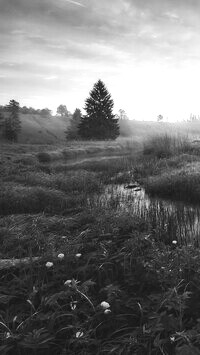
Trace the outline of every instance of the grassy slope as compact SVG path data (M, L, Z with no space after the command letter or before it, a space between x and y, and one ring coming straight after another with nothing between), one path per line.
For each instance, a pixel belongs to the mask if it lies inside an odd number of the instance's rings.
M69 123L63 118L57 116L53 116L48 118L42 117L38 115L28 114L21 114L20 118L22 125L22 131L19 137L19 143L42 144L56 144L65 142L65 131ZM192 135L196 140L200 135L200 123L173 123L173 124L164 122L162 123L146 121L120 121L120 127L121 135L124 137L132 137L135 141L139 142L150 136L157 134L161 134L166 133L170 134L173 133L181 133L187 135Z
M64 118L56 116L52 116L47 118L37 115L27 114L21 114L22 131L19 137L19 142L22 143L47 144L60 143L65 141L65 131L67 127L68 123Z

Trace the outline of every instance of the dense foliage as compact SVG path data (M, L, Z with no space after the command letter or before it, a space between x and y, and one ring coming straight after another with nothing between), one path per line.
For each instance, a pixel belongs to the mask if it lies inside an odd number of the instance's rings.
M57 108L57 114L61 116L62 117L71 118L71 114L68 110L66 106L67 105L60 104Z
M4 129L4 134L5 138L11 141L16 142L18 138L18 135L21 129L21 125L19 117L19 104L18 102L14 100L10 100L9 104L6 107L7 114L5 118Z
M79 126L79 133L82 138L87 139L97 139L101 140L108 139L116 139L119 134L119 128L118 121L115 117L112 112L114 103L104 83L99 79L94 85L89 97L86 99L85 108L87 114L81 118L81 122Z
M76 108L74 112L70 121L70 124L66 132L66 138L69 139L78 139L80 138L79 131L79 125L81 121L82 114L80 109Z

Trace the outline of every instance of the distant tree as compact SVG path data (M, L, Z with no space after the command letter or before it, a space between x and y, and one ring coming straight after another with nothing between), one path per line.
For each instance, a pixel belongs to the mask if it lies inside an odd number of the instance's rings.
M126 110L121 109L120 108L118 112L120 112L114 116L119 120L128 120L128 117L125 111Z
M24 107L20 107L20 113L25 114L36 114L38 110L35 109L31 107L22 106Z
M18 138L18 135L21 129L21 124L19 116L19 104L18 102L14 100L10 100L9 104L6 107L7 114L6 115L4 126L4 134L5 138L11 141L16 142Z
M40 115L44 117L48 117L51 116L51 112L52 113L50 109L46 108L40 110Z
M190 115L190 116L188 120L186 121L191 122L195 122L200 121L200 116L199 115L191 114Z
M28 114L29 112L29 108L25 106L21 107L20 108L20 112L23 114Z
M1 113L5 111L5 106L1 105L0 106L0 111Z
M115 119L112 111L114 103L104 83L99 79L94 85L89 97L86 100L85 105L85 109L87 114L81 118L81 122L79 126L79 132L80 136L84 139L95 139L99 140L110 139L116 139L119 134L119 130L118 119Z
M157 120L158 122L162 122L163 120L163 116L161 114L157 116Z
M68 116L69 111L67 109L66 105L62 105L62 104L58 106L57 110L57 114L61 115L62 117L67 116Z
M71 119L70 120L70 124L66 132L66 138L69 139L76 139L80 138L79 133L79 127L81 120L82 114L80 109L76 108L73 114Z

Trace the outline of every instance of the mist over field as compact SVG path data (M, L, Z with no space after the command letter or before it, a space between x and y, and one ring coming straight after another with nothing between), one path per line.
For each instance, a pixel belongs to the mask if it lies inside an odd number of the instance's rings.
M66 117L57 116L41 117L40 115L28 114L20 114L21 128L22 128L18 138L19 143L44 144L66 144L66 131L70 124ZM120 127L120 136L118 139L124 138L131 139L137 142L144 142L150 136L166 134L172 134L188 136L192 140L196 140L200 139L200 123L198 120L194 122L176 122L172 123L151 121L122 120L119 121ZM0 134L0 139L2 142L2 137Z

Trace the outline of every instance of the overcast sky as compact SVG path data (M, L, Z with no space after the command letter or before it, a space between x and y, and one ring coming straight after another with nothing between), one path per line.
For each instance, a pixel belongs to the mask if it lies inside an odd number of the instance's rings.
M155 119L160 113L170 120L187 118L190 113L200 114L200 0L57 0L0 0L0 104L5 104L14 97L22 105L32 106L36 108L48 107L54 111L59 104L65 104L69 110L73 111L76 107L82 109L86 99L95 82L99 79L104 81L115 103L115 114L121 108L125 110L131 119L142 119L146 120Z

